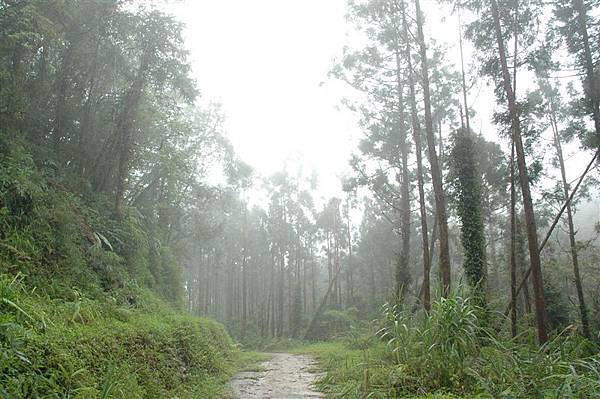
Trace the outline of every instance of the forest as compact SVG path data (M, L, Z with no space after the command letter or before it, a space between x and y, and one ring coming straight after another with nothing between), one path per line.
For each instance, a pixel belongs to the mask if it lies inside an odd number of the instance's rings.
M361 133L351 154L343 154L346 169L335 195L324 195L320 172L292 156L269 175L253 167L229 134L227 107L206 95L196 78L189 35L168 1L104 0L0 0L0 398L600 398L600 169L600 3L594 0L342 0L346 36L321 79L345 87L336 102ZM286 367L300 361L306 385L266 386L277 393L261 393L270 373L300 373ZM265 144L258 154L268 158L271 150ZM319 13L319 1L309 11Z

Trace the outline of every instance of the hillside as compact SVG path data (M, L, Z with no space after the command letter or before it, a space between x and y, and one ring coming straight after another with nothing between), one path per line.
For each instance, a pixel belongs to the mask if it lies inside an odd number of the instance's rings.
M183 315L179 266L166 246L163 246L143 217L133 209L121 219L114 219L101 201L86 200L81 194L68 189L68 183L48 164L36 165L26 145L4 138L0 145L0 311L0 385L3 398L47 397L116 398L211 397L221 390L235 355L231 340L222 325L213 320Z

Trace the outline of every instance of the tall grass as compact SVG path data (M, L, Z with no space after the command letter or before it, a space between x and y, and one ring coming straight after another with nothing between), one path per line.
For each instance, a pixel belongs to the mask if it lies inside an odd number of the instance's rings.
M458 394L477 393L497 397L600 398L600 359L596 345L575 333L572 328L568 328L542 347L528 343L527 339L506 339L488 327L489 314L469 297L455 293L449 297L434 302L430 312L411 313L399 305L385 305L381 328L377 333L393 354L396 383L400 391L419 393L440 392L450 392Z
M304 350L316 356L325 373L319 384L321 389L333 398L457 398L600 398L600 358L598 346L577 334L575 329L571 327L555 334L552 340L542 347L535 344L532 331L524 329L522 335L513 339L491 328L495 315L479 306L468 294L456 292L446 298L435 301L430 312L419 311L415 313L411 305L384 305L381 319L375 322L375 333L351 336L345 341L312 345Z

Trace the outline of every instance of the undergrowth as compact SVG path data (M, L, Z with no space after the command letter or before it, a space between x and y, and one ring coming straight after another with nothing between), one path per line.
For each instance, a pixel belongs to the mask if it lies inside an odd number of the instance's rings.
M89 195L76 177L63 175L51 161L35 161L25 144L0 136L0 397L7 399L28 398L217 398L232 372L238 353L223 326L211 320L184 315L181 311L183 300L180 268L167 245L163 245L158 229L134 208L127 208L121 218L115 218L106 199Z
M525 329L522 335L512 339L489 327L489 314L473 303L469 297L454 294L448 298L436 301L429 313L408 311L401 306L386 305L376 333L352 336L342 341L312 344L299 350L315 356L325 372L319 383L319 388L331 398L396 398L400 397L459 398L600 398L600 358L598 346L569 328L556 335L549 343L540 347L532 340L533 332Z
M184 315L158 308L148 312L154 305L141 302L133 307L120 306L113 301L92 300L80 295L76 301L61 301L30 292L18 278L1 275L0 281L0 391L2 398L115 398L214 397L219 394L232 370L232 362L237 356L230 339L222 326L214 321Z

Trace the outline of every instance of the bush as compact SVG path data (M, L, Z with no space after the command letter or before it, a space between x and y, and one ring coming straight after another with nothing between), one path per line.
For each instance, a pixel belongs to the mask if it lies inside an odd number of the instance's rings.
M356 320L354 316L355 312L354 308L350 308L350 309L343 311L333 309L327 310L319 317L311 333L311 338L314 340L326 340L338 337L338 338L352 329L356 325Z
M406 375L406 381L402 381L402 385L411 392L423 391L430 392L442 389L462 392L471 379L467 372L471 360L480 350L480 337L486 333L477 316L483 311L468 298L456 295L435 301L429 314L422 312L415 315L408 312L400 305L385 305L384 310L383 326L378 333L391 349L397 364L401 365L402 372L398 377L402 380L402 375Z
M183 301L183 287L180 266L168 247L162 244L158 228L134 208L127 208L122 218L114 219L111 202L102 197L87 200L69 188L70 180L61 181L56 175L56 167L49 163L36 165L26 146L18 141L5 139L0 132L0 272L12 274L22 273L27 276L29 284L55 298L68 297L74 287L90 296L95 297L124 288L133 281L139 286L151 289L176 307L180 307Z

